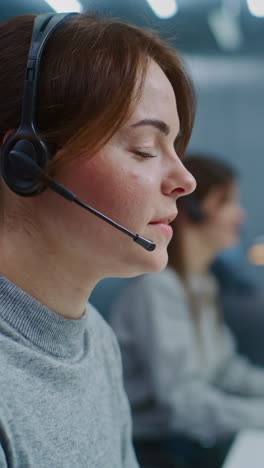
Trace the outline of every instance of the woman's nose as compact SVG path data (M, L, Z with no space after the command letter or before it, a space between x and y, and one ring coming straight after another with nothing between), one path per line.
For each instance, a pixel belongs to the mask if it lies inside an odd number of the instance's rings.
M176 197L188 195L194 191L196 187L196 181L192 174L188 171L179 159L177 165L176 163L171 172L168 176L164 182L164 188L163 186L164 192L168 195L172 195Z

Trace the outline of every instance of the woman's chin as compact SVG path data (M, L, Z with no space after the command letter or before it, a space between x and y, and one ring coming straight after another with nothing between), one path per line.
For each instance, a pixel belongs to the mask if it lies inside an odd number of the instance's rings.
M144 259L143 261L143 257L141 261L137 261L133 266L130 261L130 268L127 268L127 263L125 268L116 275L114 276L122 277L126 278L133 277L148 273L157 273L165 269L167 265L168 261L168 255L166 250L162 252L158 252L158 250L151 252L147 252L143 254Z
M167 250L162 251L164 252L153 252L153 256L149 258L149 263L145 265L147 269L146 273L157 273L165 269L167 265L168 261L168 257ZM149 255L151 256L152 254L150 251Z

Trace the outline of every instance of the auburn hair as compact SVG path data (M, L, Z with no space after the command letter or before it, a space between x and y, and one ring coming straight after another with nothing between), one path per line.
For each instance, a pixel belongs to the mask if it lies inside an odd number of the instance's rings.
M54 31L46 44L41 62L36 103L36 124L45 138L51 143L55 145L56 153L49 164L49 169L57 170L61 162L72 161L78 155L91 154L100 149L125 122L136 103L143 85L149 58L155 60L170 81L175 93L181 129L180 134L175 143L175 148L181 158L183 156L193 128L195 104L195 95L192 82L181 59L174 49L160 39L156 33L148 31L108 18L89 13L84 13L70 17ZM17 128L20 122L22 97L25 71L35 15L24 15L15 17L0 25L0 142L8 130Z

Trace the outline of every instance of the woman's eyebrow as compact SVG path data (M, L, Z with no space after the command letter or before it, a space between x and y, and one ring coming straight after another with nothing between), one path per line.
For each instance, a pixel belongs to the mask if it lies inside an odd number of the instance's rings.
M153 119L144 119L140 121L135 123L136 124L131 125L131 127L148 126L152 126L156 128L164 134L167 135L170 133L170 127L164 121Z

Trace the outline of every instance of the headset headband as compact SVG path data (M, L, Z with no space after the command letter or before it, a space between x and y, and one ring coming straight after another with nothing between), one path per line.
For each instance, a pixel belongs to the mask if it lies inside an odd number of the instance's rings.
M25 75L22 102L21 120L18 127L6 140L1 149L1 170L3 178L9 188L19 195L24 196L34 196L46 187L39 182L39 178L22 169L19 164L17 158L24 158L25 156L35 161L40 168L44 168L47 163L52 157L54 150L51 149L36 127L36 107L37 91L39 72L42 55L45 45L51 35L58 26L67 18L77 13L72 13L54 14L50 13L36 16L34 22Z
M22 108L21 121L19 127L19 131L33 129L35 129L35 121L34 123L36 104L36 95L39 72L42 54L46 43L51 35L58 26L61 23L69 16L76 14L77 13L64 13L60 14L43 14L39 15L35 18L31 41L27 64L25 76L23 97L22 100Z

